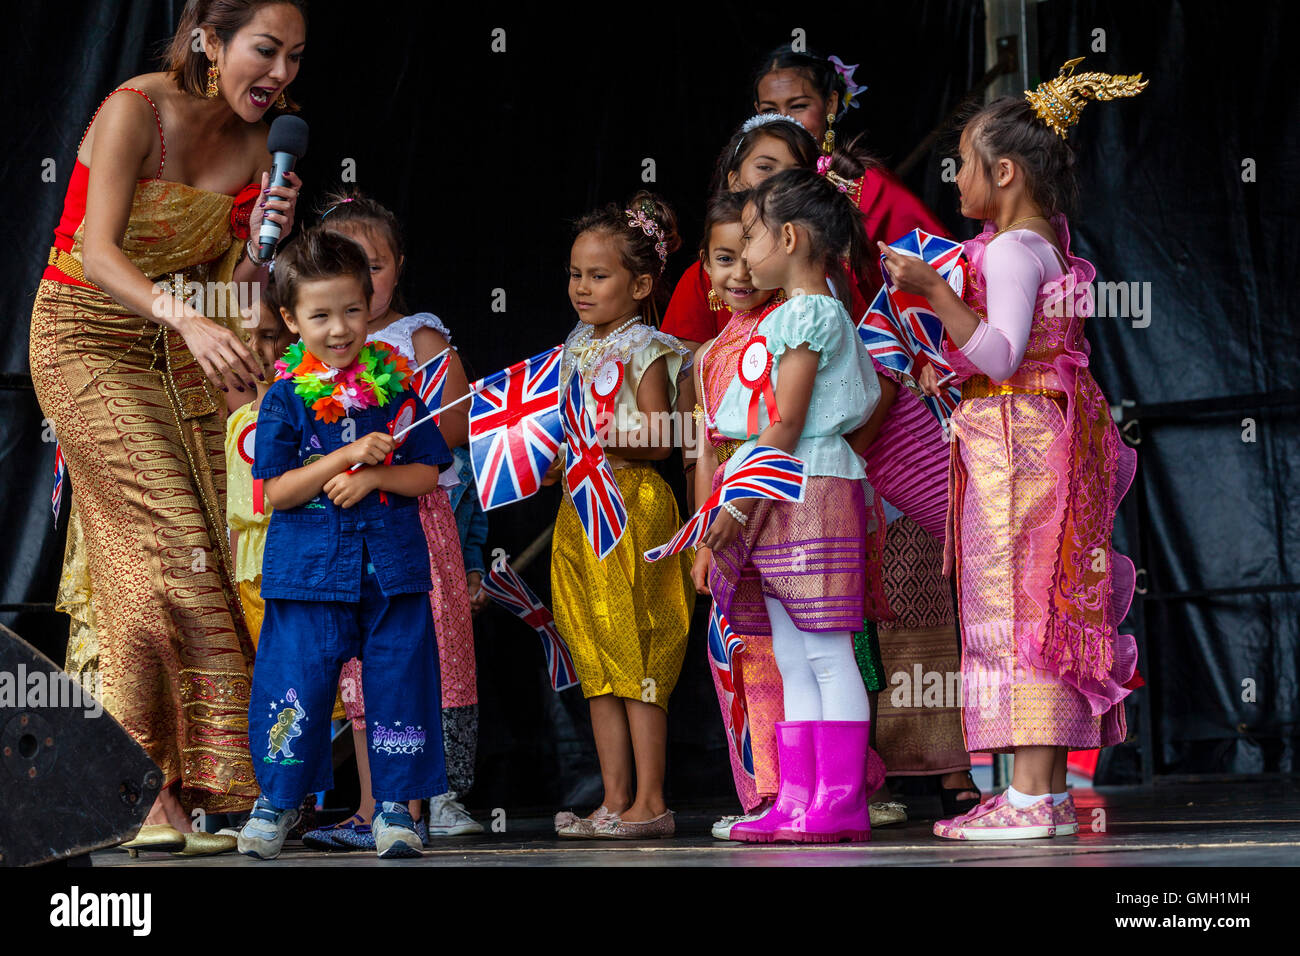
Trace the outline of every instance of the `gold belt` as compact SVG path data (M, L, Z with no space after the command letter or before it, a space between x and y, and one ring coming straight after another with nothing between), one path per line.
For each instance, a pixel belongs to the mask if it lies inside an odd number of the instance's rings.
M1042 395L1056 399L1065 400L1066 396L1064 392L1058 389L1003 383L994 383L986 376L975 376L961 383L961 399L989 397L1007 395Z
M743 442L739 440L724 440L721 444L714 447L715 460L720 464L725 463L741 446Z
M85 277L81 262L69 253L52 245L47 260L47 265L53 266L69 277L81 282L90 284Z

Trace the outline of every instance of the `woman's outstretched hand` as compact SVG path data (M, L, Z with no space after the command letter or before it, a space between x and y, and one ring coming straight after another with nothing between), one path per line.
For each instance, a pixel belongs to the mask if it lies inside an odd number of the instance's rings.
M188 315L177 327L187 346L212 384L224 391L234 390L240 392L255 390L264 373L260 360L234 332L222 325L201 315Z

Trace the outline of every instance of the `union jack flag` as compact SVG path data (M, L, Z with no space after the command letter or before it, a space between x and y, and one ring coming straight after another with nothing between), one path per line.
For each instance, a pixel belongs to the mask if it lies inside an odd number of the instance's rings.
M558 692L579 683L569 650L555 627L552 615L504 557L493 562L481 585L491 598L521 619L537 632L542 641L552 688Z
M894 286L881 256L881 268L884 282L858 326L859 336L871 354L885 367L915 381L926 364L933 365L941 379L953 371L942 354L943 324L924 297L905 293ZM964 287L964 263L962 243L915 229L889 245L896 251L925 259L960 295ZM941 422L952 414L960 398L960 389L950 386L937 397L922 396L930 409Z
M580 373L575 369L571 377L562 414L567 450L565 477L573 504L596 556L601 560L613 549L621 538L627 522L626 506L585 405Z
M715 601L710 617L708 640L710 658L716 669L726 698L727 730L744 769L749 776L754 776L752 741L746 711L735 690L733 673L734 655L746 648L744 640L735 634Z
M443 356L421 371L416 374L411 386L431 411L440 408L443 403L443 395L450 365L451 354L449 350ZM435 415L433 420L436 427L439 423L439 416Z
M804 464L800 459L776 448L760 445L753 448L719 487L668 543L644 552L645 559L652 562L677 553L698 543L716 518L724 503L745 498L761 498L801 502L804 496Z
M469 450L482 506L487 510L528 498L540 489L541 481L564 441L560 412L560 366L563 347L557 346L476 382L471 388L473 395L469 418Z
M66 472L66 467L60 444L56 437L56 443L54 467L54 481L52 493L52 509L55 523L57 524L61 508L61 503Z

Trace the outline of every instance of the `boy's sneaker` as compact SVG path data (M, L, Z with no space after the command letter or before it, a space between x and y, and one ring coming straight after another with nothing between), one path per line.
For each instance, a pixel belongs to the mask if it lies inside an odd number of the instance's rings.
M457 795L453 790L443 794L432 797L429 804L428 827L429 836L456 836L483 833L485 828L471 817L463 805L456 799Z
M259 796L247 822L240 831L237 840L238 851L242 854L265 860L274 859L279 855L288 833L297 822L300 815L299 810L292 808L283 809L274 807L264 796Z
M383 801L372 822L372 827L378 856L382 859L417 857L422 855L422 842L405 803Z

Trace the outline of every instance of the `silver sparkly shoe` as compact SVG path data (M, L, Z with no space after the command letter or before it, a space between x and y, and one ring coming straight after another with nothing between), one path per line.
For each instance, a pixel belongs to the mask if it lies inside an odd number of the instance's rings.
M563 811L555 815L554 823L556 835L562 838L570 838L589 839L594 837L596 824L614 815L609 812L606 806L602 805L595 813L591 819L579 817L571 811Z

